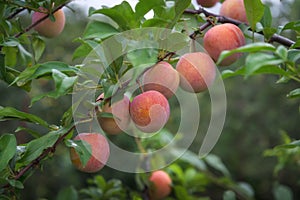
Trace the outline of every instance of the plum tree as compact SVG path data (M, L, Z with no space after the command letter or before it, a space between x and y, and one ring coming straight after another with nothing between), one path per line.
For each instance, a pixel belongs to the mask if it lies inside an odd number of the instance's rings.
M45 20L44 20L35 26L34 29L41 35L48 38L52 38L57 36L63 31L65 24L65 15L63 10L62 9L58 9L53 15L55 19L55 21L51 21L51 20L52 19L48 18ZM43 12L34 12L32 15L32 24L36 23L39 20L47 15L45 12L47 11L46 9L42 8L40 8L41 11L45 11Z
M170 98L176 91L179 85L179 75L177 71L172 67L172 65L167 62L162 62L157 63L154 67L153 67L145 72L143 76L143 87L144 91L155 90L163 94L166 98Z
M105 137L102 134L98 133L79 133L74 139L74 141L79 140L86 142L86 144L90 145L91 154L90 158L85 166L84 167L82 163L79 155L74 148L70 148L70 155L71 161L75 167L79 170L83 172L92 173L96 172L103 168L107 161L109 157L110 153L109 144Z
M202 6L205 7L209 8L214 6L214 4L215 6L218 1L219 3L219 0L197 0L197 3Z
M97 199L144 199L195 199L228 196L228 189L232 198L252 199L259 196L282 196L282 199L300 198L297 175L292 171L288 173L296 178L287 182L290 176L262 177L249 177L248 188L258 178L271 179L262 188L254 187L252 192L243 192L243 186L234 179L246 174L235 174L229 179L224 172L215 174L218 166L210 165L209 157L222 164L222 159L215 155L207 155L200 166L198 153L209 153L210 149L200 147L199 151L195 148L187 149L191 141L195 144L206 143L212 148L223 128L223 115L226 110L226 97L224 93L222 79L237 76L248 77L258 75L272 74L268 82L285 83L277 98L282 102L281 96L293 98L289 104L294 107L285 109L287 117L284 129L284 144L280 144L280 156L274 142L272 148L265 151L267 156L275 156L280 162L288 152L289 158L284 164L297 164L299 156L289 153L298 153L296 124L297 116L292 116L290 110L300 110L294 98L300 97L300 62L300 35L298 22L287 18L296 16L300 1L293 1L294 4L271 5L264 0L221 0L196 0L201 6L194 6L195 0L141 1L133 7L126 1L110 7L90 8L88 17L69 0L9 1L1 0L0 45L0 87L2 94L0 112L1 129L0 138L0 199L36 199L41 193L36 193L30 189L43 190L43 195L51 199L63 199L68 196L80 199L93 198L97 192ZM198 107L198 103L189 98L176 100L173 96L178 86L178 78L180 87L190 92L200 92L208 89L217 96L218 101L212 101L211 109L205 109L202 116L211 117L201 122L204 126L211 120L220 124L211 136L208 130L209 144L202 136L190 138L191 134L197 134L198 120L190 116L186 119L195 123L193 127L180 118L181 112L189 110L190 105ZM67 149L74 167L85 172L96 172L107 163L112 169L107 169L105 177L95 176L93 180L88 180L89 188L72 187L79 177L75 174L71 183L63 179L72 175L73 171L63 170L56 166L58 162L48 162L54 153L64 157L65 152L58 146L62 144L73 148ZM222 51L234 49L246 43L242 30L249 38L245 46L236 52L245 52L244 58L240 59L230 70L220 68L222 76L217 77L219 87L211 87L216 77L216 63ZM67 37L60 40L42 41L47 37L55 37L61 32L65 22L65 16L61 9L67 6L75 13ZM37 168L52 163L57 175L54 181L39 180L39 175L25 183ZM100 89L107 98L101 102L97 117L90 111L96 111L89 97ZM107 134L116 134L125 129L130 135L106 136L103 130L96 134L95 120L98 121ZM165 164L169 165L168 170L172 171L172 182L163 171L150 174L148 170L155 170ZM154 132L165 126L170 114L169 101L172 108L172 119L160 134L141 134L137 129L147 132ZM225 66L235 62L241 54L230 54L220 65ZM257 85L263 85L266 80L251 87L237 89L246 90L245 97L255 94ZM275 16L272 10L279 6L283 6L281 10L293 9L287 16L285 12ZM221 6L220 2L224 2L220 14L202 7ZM118 101L114 99L122 99L125 91L132 94L132 103L127 99ZM74 131L84 129L73 141L68 140ZM140 74L142 67L157 62L157 65ZM207 52L194 52L203 42ZM130 128L122 128L129 118L134 119ZM27 24L25 15L32 13L32 24ZM49 182L60 183L64 187L49 187ZM276 165L265 170L280 173ZM124 121L118 111L123 109L127 113ZM185 159L179 159L182 150L186 150ZM285 174L290 166L280 165ZM255 104L252 109L260 109L262 104ZM112 101L108 96L116 88ZM126 184L137 184L139 188L132 188ZM181 125L187 127L188 131L180 131ZM201 95L192 95L201 98L201 104L205 102ZM268 137L273 129L264 131ZM258 120L263 120L270 115L263 115ZM35 182L38 189L28 185ZM32 109L27 106L37 102ZM137 83L139 91L133 91ZM195 184L200 179L202 185ZM274 122L273 118L265 121ZM188 53L179 58L183 52ZM235 124L239 125L240 121L236 120ZM71 40L79 44L73 45ZM169 64L161 60L169 60ZM142 94L136 96L141 89ZM214 118L214 110L218 116ZM225 148L221 144L220 151ZM190 96L186 91L183 95ZM35 34L30 34L36 28ZM234 134L230 139L236 139ZM106 138L112 138L112 143ZM114 153L115 158L109 157ZM115 173L119 169L122 173Z
M131 118L135 124L137 128L144 132L149 133L156 132L162 128L165 125L169 118L170 113L170 109L168 101L164 95L159 92L154 90L150 90L142 93L135 97L132 101L130 105L130 112Z
M123 99L120 100L111 104L110 102L105 103L102 107L102 110L100 107L100 111L97 115L99 116L97 118L99 123L101 127L105 133L115 135L121 133L121 132L126 130L130 122L129 106L130 102L128 96L124 95ZM113 115L113 117L107 117L100 115L103 113L109 113ZM101 100L104 96L103 92L97 99L97 101L101 101Z
M245 23L248 23L247 16L246 17L246 12L244 4L244 0L227 0L223 2L220 9L220 15L221 15L235 19Z
M154 171L151 175L149 179L150 183L150 187L149 194L151 200L157 200L162 199L168 196L171 192L171 187L172 181L170 177L166 172L162 170L157 170L159 171Z
M206 90L209 86L213 84L216 74L216 69L214 61L211 58L208 54L201 52L195 52L193 53L188 53L181 56L176 66L176 70L179 72L180 76L180 87L184 90L189 92L193 92L197 93Z
M233 24L227 23L224 24L216 25L208 30L205 34L203 40L203 44L205 49L208 53L213 59L215 61L217 61L222 51L227 50L232 50L242 46L246 44L245 38L243 33L239 28L239 27ZM220 66L226 66L230 65L236 61L241 55L240 53L237 53L230 56L223 60L220 64Z

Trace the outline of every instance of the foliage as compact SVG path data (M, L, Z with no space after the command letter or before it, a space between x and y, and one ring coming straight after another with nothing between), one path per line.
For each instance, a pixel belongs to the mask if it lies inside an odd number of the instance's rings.
M4 0L0 4L0 79L7 84L8 88L15 87L23 90L27 93L31 93L35 85L45 80L49 81L54 85L51 91L43 92L30 99L30 106L42 101L44 98L59 101L63 98L81 90L91 90L96 88L99 93L104 92L106 99L123 92L119 87L118 80L126 74L130 69L140 69L143 64L152 64L160 60L168 59L173 63L179 58L172 55L177 52L169 52L163 48L157 50L149 49L139 49L131 52L115 60L109 66L101 77L101 81L91 85L87 82L81 84L78 80L83 74L85 63L71 64L64 61L50 60L41 63L41 59L47 48L45 40L32 30L31 24L25 27L19 13L26 10L26 14L36 11L42 6L48 9L50 19L56 10L67 5L70 1L64 0L54 0L24 1L16 0L8 1ZM174 32L166 43L181 46L188 46L191 39L200 41L206 29L214 23L234 22L229 19L225 19L202 8L198 10L194 9L189 0L175 0L171 1L157 0L148 1L140 0L133 9L127 1L110 8L104 7L100 9L89 8L89 17L95 17L90 20L81 36L74 41L80 44L73 52L73 61L86 58L97 45L124 31L141 28L152 27L173 29ZM272 14L268 6L263 4L260 0L244 0L249 24L238 24L248 38L247 45L231 51L223 51L217 63L231 54L238 52L244 53L244 57L239 60L240 67L233 66L228 69L219 68L223 79L242 75L246 79L255 76L265 74L277 76L276 84L294 83L289 85L294 87L285 93L288 98L300 98L300 92L299 84L300 80L299 60L300 56L299 21L291 21L282 26L272 27ZM0 121L21 121L32 126L17 127L9 133L1 133L0 142L0 199L18 198L26 180L30 178L35 167L42 167L44 162L55 155L57 147L61 143L68 148L74 147L75 143L72 139L76 125L72 118L72 109L76 109L76 101L60 117L60 124L53 124L40 116L9 106L0 107ZM212 198L235 199L255 199L255 191L249 183L239 182L217 155L210 154L203 159L191 151L187 151L180 159L164 169L170 174L173 181L173 191L168 199L208 199ZM147 173L136 173L136 183L140 188L135 190L127 186L117 179L107 180L99 174L88 180L88 186L84 188L66 187L57 195L57 199L140 199L147 198L149 185ZM282 134L284 143L264 152L264 156L277 156L278 162L274 169L275 176L289 164L293 163L299 166L299 140L292 141L287 134ZM161 133L149 140L137 140L133 142L138 151L158 149L173 138L172 132L165 129ZM276 199L292 199L294 190L274 180L273 194ZM15 132L22 131L31 136L30 141L19 145ZM134 49L138 44L130 44L114 41L114 48L129 48ZM80 152L81 158L85 164L91 155L78 145L76 151ZM86 124L93 120L94 116L85 114L78 123ZM291 30L297 36L295 41L288 39L282 35ZM97 19L98 14L102 14L110 19L106 21ZM210 193L212 187L217 187L221 192L217 194ZM152 18L146 18L145 14L152 10L154 14ZM151 163L162 162L161 158L154 158ZM176 32L185 33L187 37L180 37ZM172 153L177 154L180 149L174 148ZM96 103L92 102L88 106L95 107ZM141 78L136 74L136 79ZM203 30L203 24L207 24Z

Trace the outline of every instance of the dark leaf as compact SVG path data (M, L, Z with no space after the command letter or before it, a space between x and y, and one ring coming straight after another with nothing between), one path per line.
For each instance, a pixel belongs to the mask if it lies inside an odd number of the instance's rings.
M91 158L92 154L91 153L91 148L90 144L83 140L66 140L65 145L71 148L74 148L77 153L78 153L80 160L82 164L82 166L85 166L90 158Z
M5 169L8 163L13 157L15 154L16 150L16 146L17 144L15 136L11 134L5 134L0 137L0 172L4 169Z
M67 187L59 191L61 192L58 193L57 200L77 200L78 198L78 194L76 190L73 186L69 186L71 187Z
M55 69L53 69L52 72L52 76L55 83L55 90L47 93L35 96L31 101L31 105L37 101L45 97L53 98L56 99L60 97L65 95L70 92L74 85L77 80L77 76L69 77L63 73Z
M26 149L23 155L20 160L17 161L17 167L19 167L27 165L31 162L37 158L42 154L44 150L50 147L52 147L59 137L60 136L59 132L55 131L51 132L49 132L49 133L39 138L32 140L26 145Z
M50 62L45 62L47 63L38 64L34 66L26 68L15 80L12 84L15 83L19 86L25 85L25 84L34 79L39 78L44 76L48 76L52 74L52 70L57 70L61 72L70 73L74 74L79 71L78 70L77 68L70 66L67 64L61 62L54 61Z
M14 108L10 107L0 107L0 120L18 119L30 122L41 125L45 127L49 127L48 123L37 116L32 114L27 113L19 111Z
M300 88L296 88L298 89L293 90L290 92L289 93L287 96L287 97L292 98L299 98L300 96Z

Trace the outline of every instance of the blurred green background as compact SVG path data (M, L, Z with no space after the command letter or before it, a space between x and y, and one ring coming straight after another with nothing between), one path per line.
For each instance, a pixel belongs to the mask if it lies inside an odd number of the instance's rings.
M275 157L268 157L262 156L265 150L282 143L281 132L286 132L292 139L300 139L299 134L299 100L287 99L286 93L295 88L297 84L276 84L276 77L270 76L257 76L245 80L239 77L224 80L226 89L228 105L226 122L221 136L212 153L218 155L223 161L236 181L248 182L255 190L257 199L270 199L275 178L273 174L274 167L277 161ZM42 170L36 170L33 175L26 181L25 188L22 193L22 199L54 199L58 192L65 186L73 185L77 188L85 187L87 178L92 178L94 174L85 174L78 171L71 165L67 148L61 145L53 157L42 164ZM23 91L0 82L0 106L12 106L24 111L36 114L53 124L59 124L60 116L71 106L71 97L66 97L55 100L46 98L29 108L30 98L41 92L49 90L54 86L46 80L41 80L34 84L32 91L28 94ZM46 49L41 62L52 60L62 61L72 64L80 63L80 60L72 61L72 54L79 44L71 41L81 35L88 21L83 9L74 3L69 5L77 12L66 9L67 23L62 35L54 39L46 40ZM300 171L298 167L293 165L289 165L278 174L279 182L292 188L296 199L300 199ZM275 27L288 21L300 19L299 7L300 1L282 1L279 14L273 21ZM120 172L106 167L98 173L107 178L118 178L130 187L135 188L134 175ZM0 122L0 134L11 133L19 126L33 126L20 122L10 121L8 122ZM29 135L23 132L17 134L19 144L27 142L31 139ZM200 138L194 142L190 149L197 153L201 144ZM209 115L209 106L201 104L201 116ZM204 131L209 121L209 117L204 117L199 132ZM201 102L209 102L209 94L199 95ZM28 17L24 16L24 23L30 23ZM172 123L167 125L172 128ZM45 130L40 130L36 129L42 133ZM174 125L178 122L173 120Z

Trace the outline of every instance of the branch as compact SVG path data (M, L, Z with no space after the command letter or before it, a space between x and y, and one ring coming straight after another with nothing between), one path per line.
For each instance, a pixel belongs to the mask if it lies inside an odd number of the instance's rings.
M75 123L65 134L61 135L55 143L50 147L44 150L43 153L34 160L28 165L21 170L14 178L16 180L17 180L22 177L25 173L35 166L37 165L46 157L51 153L55 152L56 148L71 131L75 128Z
M216 17L218 22L223 23L230 23L234 24L238 26L245 23L239 21L234 19L219 15L207 11L203 8L201 7L197 10L187 9L183 12L186 14L203 14L207 17ZM270 38L269 42L275 42L279 43L288 47L290 47L295 44L295 41L291 40L290 39L280 35L276 34L275 34ZM264 35L263 32L255 32L259 34ZM190 36L194 36L193 34ZM210 22L209 20L208 23Z
M20 8L18 9L7 17L6 20L9 20L13 18L18 14L27 8Z
M20 37L20 36L29 31L40 23L45 20L49 17L50 13L46 15L37 21L26 28L20 32L13 36L16 38ZM53 14L62 8L67 4L70 2L65 2L67 3L64 3L59 6L53 10L52 14Z
M56 148L71 131L75 128L76 124L70 127L70 128L65 134L61 135L53 145L44 150L42 154L37 157L37 158L32 161L25 167L14 176L15 181L16 180L20 179L23 175L34 167L36 166L45 158L51 153L54 153L56 149ZM2 187L2 188L6 188L10 187L10 184L7 184Z

